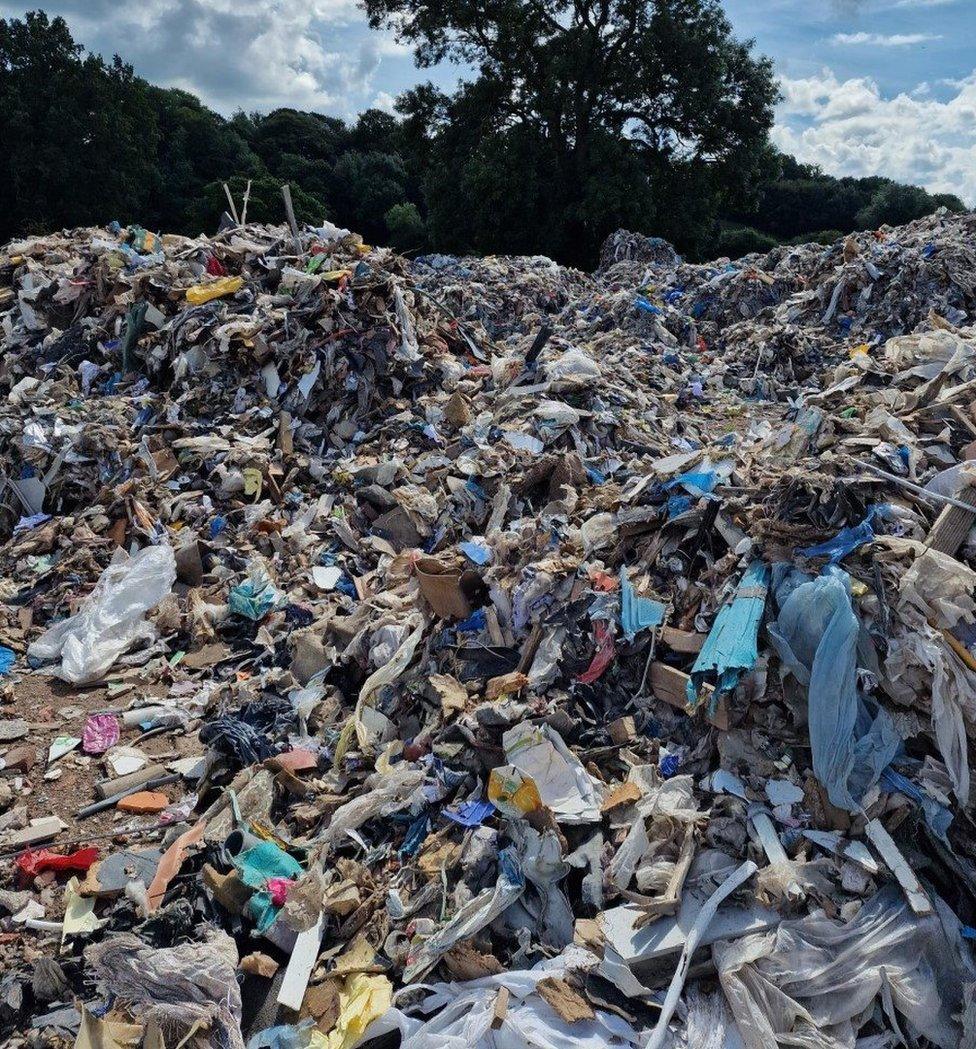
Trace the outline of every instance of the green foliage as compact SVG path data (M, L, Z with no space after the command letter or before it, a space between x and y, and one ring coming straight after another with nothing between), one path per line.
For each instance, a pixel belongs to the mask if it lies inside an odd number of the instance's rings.
M396 251L416 253L424 251L427 246L427 231L419 211L414 203L403 203L392 206L383 216L388 234L388 242Z
M283 202L281 192L282 181L272 176L263 175L252 180L246 215L248 222L283 223ZM214 231L219 224L221 215L229 210L222 180L212 182L203 187L196 206L187 216L188 232ZM290 186L297 222L318 225L329 216L328 210L323 202L295 184ZM248 180L240 175L226 180L240 216Z
M623 224L642 229L663 221L681 246L697 243L714 216L713 204L724 195L737 198L753 182L764 154L777 92L768 60L753 55L750 44L737 41L717 0L578 0L571 6L560 0L513 3L509 0L364 0L372 26L394 28L424 66L447 59L475 66L477 77L446 97L427 84L406 93L399 103L412 149L420 157L430 228L434 243L490 251L534 250L583 265L592 264L604 235Z
M845 232L837 229L832 230L828 229L819 231L815 233L801 234L791 239L787 242L791 245L801 245L809 243L818 243L827 246L835 243L840 240L845 236Z
M873 229L885 225L895 226L912 221L932 212L939 206L936 202L925 190L918 187L891 183L887 183L876 191L867 204L858 211L856 219L857 227L863 229ZM959 198L952 198L954 202Z
M776 239L751 227L727 227L720 231L716 243L716 254L721 257L727 257L734 260L748 254L757 253L766 253L778 244Z
M732 222L751 226L780 240L792 243L818 242L830 243L851 231L905 223L932 213L944 205L951 211L965 211L964 203L951 194L930 195L922 188L902 185L881 177L859 178L835 178L825 175L815 167L801 164L792 157L777 155L776 170L758 185L753 201L746 207L728 208L724 216Z
M161 231L213 232L227 206L222 183L229 183L239 208L250 179L249 220L279 223L285 219L279 188L289 182L299 222L330 220L403 250L547 254L563 262L591 266L604 235L620 226L667 238L692 259L766 251L777 242L835 241L851 230L903 223L941 208L964 211L962 200L879 178L833 178L772 148L767 135L777 94L769 61L735 38L717 0L508 0L363 0L373 26L390 26L413 47L420 66L451 59L475 71L452 95L421 83L398 99L398 117L370 108L350 124L331 116L283 108L264 114L238 112L228 121L186 91L158 88L141 79L117 56L110 63L76 45L64 20L36 12L0 22L0 236L119 220Z
M133 71L116 57L110 64L95 56L83 54L62 18L49 19L43 12L31 12L22 20L0 20L0 233L68 227L109 220L117 214L132 214L153 177L158 131L144 93L135 89Z
M360 232L369 241L382 240L386 232L383 216L395 204L406 202L407 173L401 159L395 154L385 154L378 151L362 152L351 150L343 154L335 166L333 200L343 225Z

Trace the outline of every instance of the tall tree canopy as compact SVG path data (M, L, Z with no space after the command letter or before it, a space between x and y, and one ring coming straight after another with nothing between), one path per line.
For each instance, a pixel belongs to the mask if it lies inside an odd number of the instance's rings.
M617 224L650 226L690 243L689 227L720 198L737 196L752 183L769 156L766 144L777 93L769 60L753 55L750 43L737 41L718 0L363 0L372 26L392 28L401 40L411 43L421 67L448 59L476 67L477 77L449 98L427 84L407 93L399 102L418 149L429 157L424 183L435 237L462 246L473 242L516 251L528 240L559 257L589 261L600 238Z
M226 205L225 181L239 202L250 180L249 219L282 222L281 184L289 182L299 222L326 218L404 250L546 253L560 261L592 266L602 236L620 226L668 237L695 258L763 250L778 240L832 238L852 229L906 221L944 206L961 211L962 201L878 178L836 179L773 151L766 140L775 93L769 64L736 39L715 0L364 0L374 25L390 25L414 45L422 66L448 58L473 66L476 75L450 96L425 83L400 98L401 118L371 108L352 121L287 108L223 118L186 91L154 87L117 57L107 62L75 43L65 22L38 12L0 22L0 242L16 234L118 220L159 230L192 234L214 230Z

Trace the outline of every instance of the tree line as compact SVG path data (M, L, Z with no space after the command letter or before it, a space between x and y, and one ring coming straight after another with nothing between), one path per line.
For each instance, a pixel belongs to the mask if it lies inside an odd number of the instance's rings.
M963 211L960 199L880 178L834 178L775 150L768 140L778 93L770 62L736 39L718 0L363 0L370 22L411 44L419 67L454 60L475 71L452 95L422 82L397 100L397 116L370 108L351 123L332 116L286 109L222 117L186 91L154 87L117 56L109 62L75 42L65 22L39 11L0 21L0 238L117 220L167 232L214 232L226 206L225 181L239 203L250 181L248 220L283 222L280 186L289 183L299 222L327 219L405 251L545 254L565 263L592 268L602 239L619 226L667 238L692 259L739 255L789 241L832 240L848 231L910 221L942 206Z

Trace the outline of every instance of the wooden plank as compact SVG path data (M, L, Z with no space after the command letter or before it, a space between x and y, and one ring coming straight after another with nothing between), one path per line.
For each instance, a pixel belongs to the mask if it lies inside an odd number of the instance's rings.
M500 987L494 1003L491 1024L492 1030L498 1030L506 1018L507 1014L510 997L510 993L507 987Z
M302 1004L312 971L318 958L320 945L324 930L325 916L321 913L315 926L300 933L297 939L286 969L284 978L278 993L277 1002L287 1008L298 1011Z
M968 477L964 477L963 487L955 493L959 500L972 506L972 510L967 511L956 505L948 505L944 507L930 530L925 542L927 547L951 556L955 555L966 538L976 518L976 486L970 483Z
M677 708L685 710L687 706L686 684L690 679L689 675L662 662L654 662L651 667L650 677L651 689L655 697ZM707 722L722 730L726 730L730 727L725 695L722 696L714 715L706 715ZM714 687L704 683L700 689L709 696L702 707L707 710Z
M933 913L933 906L914 872L887 831L879 820L875 819L868 822L865 828L865 833L899 883L914 913L920 917Z
M668 626L662 626L660 633L661 642L674 651L685 654L696 654L701 651L708 635L691 631L687 631Z

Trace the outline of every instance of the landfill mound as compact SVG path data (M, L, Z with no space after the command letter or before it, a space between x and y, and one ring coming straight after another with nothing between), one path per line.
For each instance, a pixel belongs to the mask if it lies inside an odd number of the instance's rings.
M907 226L704 265L685 264L666 242L618 230L591 276L540 258L400 257L339 228L233 227L193 239L116 225L26 238L0 248L0 701L0 1033L8 1046L185 1046L263 1049L559 1049L563 1048L967 1046L975 1029L976 864L969 765L976 721L976 216L939 214Z

